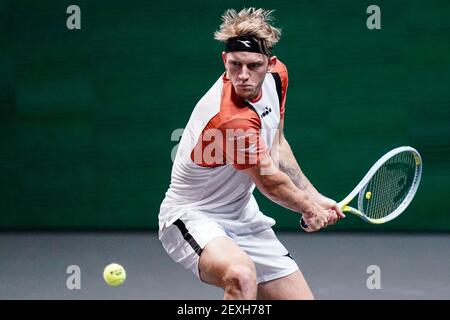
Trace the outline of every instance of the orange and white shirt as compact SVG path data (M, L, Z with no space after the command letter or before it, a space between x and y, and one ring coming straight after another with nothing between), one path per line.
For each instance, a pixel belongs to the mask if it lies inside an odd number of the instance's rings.
M284 113L288 80L287 70L284 64L278 60L271 73L267 73L262 85L262 95L255 101L245 100L237 96L229 79L223 74L196 105L181 138L172 169L170 186L160 207L159 220L160 231L170 225L188 211L195 211L223 222L235 229L236 234L255 232L269 228L275 224L274 220L264 215L260 210L252 193L255 187L254 183L242 170L255 165L270 151Z

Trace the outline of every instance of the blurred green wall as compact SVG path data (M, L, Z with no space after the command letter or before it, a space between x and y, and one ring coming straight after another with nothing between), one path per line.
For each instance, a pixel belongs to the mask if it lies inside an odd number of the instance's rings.
M376 159L391 148L402 145L412 145L421 152L424 163L423 180L417 195L405 214L384 226L368 225L352 216L329 230L360 230L450 231L450 185L450 1L379 1L375 3L357 0L335 1L180 1L20 1L0 1L0 229L147 229L156 227L159 205L169 184L172 148L178 143L170 140L173 130L184 127L193 107L223 71L220 55L223 46L211 37L220 23L220 16L225 9L254 6L275 9L276 25L283 27L283 36L274 53L288 66L290 77L286 113L286 135L304 171L317 188L325 194L339 200L350 191ZM270 202L258 194L262 211L275 218L279 229L298 229L298 216ZM66 9L71 3L81 7L81 30L70 31L66 27ZM371 3L381 7L381 30L368 30L366 9Z

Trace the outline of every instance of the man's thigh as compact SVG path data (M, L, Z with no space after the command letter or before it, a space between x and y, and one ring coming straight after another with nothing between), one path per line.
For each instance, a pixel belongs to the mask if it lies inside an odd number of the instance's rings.
M193 212L189 212L169 226L159 232L159 238L165 250L173 260L192 272L199 277L199 258L208 243L214 239L222 237L226 237L226 233L224 229L214 221L200 214Z
M266 282L261 283L258 285L257 298L263 300L277 299L278 300L289 300L310 299L314 299L314 298L310 289L300 270L297 271L287 276Z
M224 286L223 279L227 271L228 271L234 267L247 268L256 274L255 268L253 263L249 256L232 240L229 238L224 236L220 236L209 241L203 250L199 260L199 268L201 280L210 284L222 287Z

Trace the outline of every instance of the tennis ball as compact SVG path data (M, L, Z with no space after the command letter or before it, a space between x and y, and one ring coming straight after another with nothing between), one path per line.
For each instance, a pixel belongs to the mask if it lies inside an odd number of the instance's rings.
M367 200L370 200L372 195L373 194L369 191L370 192L366 192L365 197Z
M111 263L105 267L103 273L103 277L106 283L111 286L118 286L122 284L125 281L126 277L126 272L124 268L120 265L116 263Z

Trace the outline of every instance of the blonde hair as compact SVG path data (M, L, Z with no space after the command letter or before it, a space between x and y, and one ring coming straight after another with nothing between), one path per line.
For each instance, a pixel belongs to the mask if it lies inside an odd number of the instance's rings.
M270 22L274 20L272 14L274 10L266 10L261 8L257 9L253 7L242 9L239 13L233 9L226 10L222 16L222 23L220 26L219 30L214 33L214 39L225 42L232 38L244 36L256 38L260 42L262 51L270 53L273 46L279 41L281 34L281 29L271 26Z

